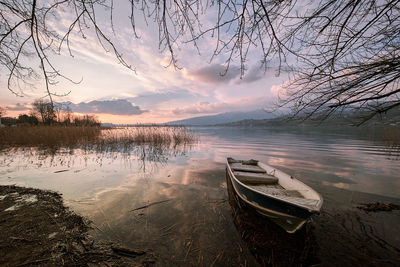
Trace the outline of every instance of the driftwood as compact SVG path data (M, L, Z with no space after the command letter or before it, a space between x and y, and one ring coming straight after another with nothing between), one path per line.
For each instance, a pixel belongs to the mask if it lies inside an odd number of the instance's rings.
M375 202L377 203L372 203L362 204L362 206L358 206L357 208L361 209L368 212L386 211L399 210L400 210L400 205L392 203L385 203Z
M136 208L130 211L134 211L144 209L149 207L155 205L170 201L171 200L173 199L167 199L165 200L153 202L143 206Z
M134 257L143 255L147 252L143 250L133 249L122 247L112 246L111 248L113 251L115 253L122 256Z
M58 173L70 171L67 169L62 170L54 171L54 173Z

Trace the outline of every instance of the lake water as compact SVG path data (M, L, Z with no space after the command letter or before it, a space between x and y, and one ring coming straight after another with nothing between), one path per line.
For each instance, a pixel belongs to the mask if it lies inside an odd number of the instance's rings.
M145 147L139 148L128 155L115 152L99 153L81 150L58 152L51 155L31 150L8 152L0 155L0 183L55 190L63 194L66 204L75 211L92 220L95 226L95 237L121 243L126 246L144 248L156 255L158 266L173 265L253 265L265 262L266 256L262 261L246 238L248 232L243 233L232 210L229 200L225 175L225 161L228 156L240 159L258 159L286 172L316 188L329 203L340 193L331 193L327 188L357 192L386 197L396 200L400 199L400 160L399 150L390 150L382 136L382 131L363 128L341 130L297 127L285 128L196 127L192 129L199 138L198 143L186 147L179 146L160 151ZM302 253L294 251L291 259L290 263L297 262ZM302 256L302 262L309 263L313 261Z
M215 128L198 130L203 138L199 149L194 153L197 157L211 160L215 162L224 162L227 156L231 155L235 158L255 158L283 170L304 181L311 180L320 182L326 185L352 190L395 197L400 198L400 150L390 150L383 138L385 134L381 129L355 128L338 129L332 128L290 127L292 128Z

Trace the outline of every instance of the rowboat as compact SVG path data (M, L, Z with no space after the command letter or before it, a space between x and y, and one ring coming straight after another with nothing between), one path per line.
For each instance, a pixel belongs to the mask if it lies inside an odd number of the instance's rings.
M271 166L255 160L236 160L232 158L227 158L227 174L231 181L236 194L246 203L254 208L259 213L269 218L289 233L293 233L300 229L310 218L314 214L318 214L321 208L323 201L322 197L313 189L297 179Z

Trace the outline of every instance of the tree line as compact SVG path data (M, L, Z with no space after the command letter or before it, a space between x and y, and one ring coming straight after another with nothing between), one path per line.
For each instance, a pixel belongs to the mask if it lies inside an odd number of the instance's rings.
M0 113L1 123L8 126L15 125L54 125L77 126L100 126L101 122L97 119L95 115L91 115L87 114L81 116L74 114L69 106L65 104L59 103L53 103L47 100L37 99L32 104L32 108L28 114L20 114L17 118L9 117L4 117L7 109L0 107Z

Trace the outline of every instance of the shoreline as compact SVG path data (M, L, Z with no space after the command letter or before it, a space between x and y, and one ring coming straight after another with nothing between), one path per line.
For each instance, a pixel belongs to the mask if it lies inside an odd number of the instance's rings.
M149 266L155 262L155 258L151 251L146 251L120 247L115 243L96 240L88 234L92 223L83 217L71 211L64 205L62 197L58 192L14 186L6 186L0 185L0 212L1 216L0 225L0 265L7 266L93 266Z

